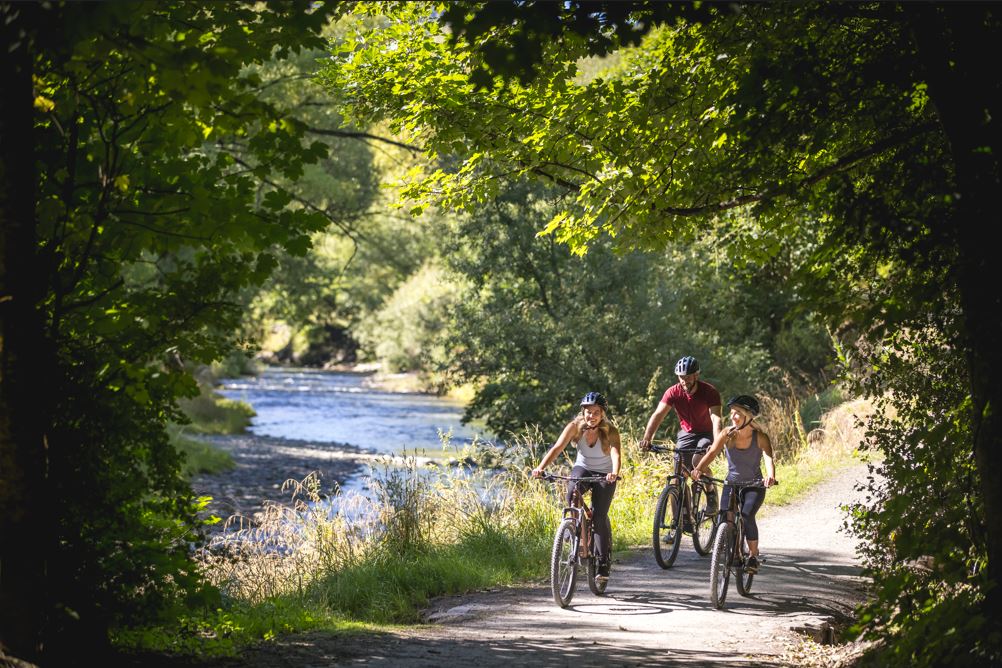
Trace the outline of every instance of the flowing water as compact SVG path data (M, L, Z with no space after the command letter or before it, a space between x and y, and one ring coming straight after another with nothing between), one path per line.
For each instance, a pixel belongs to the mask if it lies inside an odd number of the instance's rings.
M483 433L461 422L464 407L454 400L424 394L391 392L367 387L365 374L302 369L268 368L258 376L225 380L218 392L225 397L243 401L251 405L257 414L249 430L256 435L322 443L341 443L384 454L441 449L440 432L452 432L452 445L460 445Z

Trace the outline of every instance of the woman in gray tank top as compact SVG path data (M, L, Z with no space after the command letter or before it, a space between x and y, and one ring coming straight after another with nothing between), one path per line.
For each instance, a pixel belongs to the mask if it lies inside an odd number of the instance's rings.
M619 431L608 418L608 405L605 398L598 392L588 392L580 402L581 412L566 425L556 442L543 457L540 463L532 472L533 478L539 478L547 466L555 460L569 443L574 443L577 451L575 462L570 475L574 477L604 476L606 480L596 483L576 483L577 489L582 495L590 487L593 510L593 523L596 533L596 544L600 558L597 578L608 579L611 560L611 526L608 515L621 466L621 441ZM568 503L570 505L575 486L570 484L568 491Z
M755 516L765 497L765 489L776 482L772 448L770 437L753 422L759 413L759 404L755 397L748 395L740 395L729 400L727 405L730 410L731 426L721 431L708 451L693 470L693 478L698 480L701 475L710 473L709 466L721 450L725 450L728 465L727 482L744 483L763 480L764 487L745 488L741 502L741 510L750 557L746 569L750 574L758 570L759 534ZM721 496L720 509L728 509L733 488L725 486ZM764 460L767 475L762 476L761 465Z

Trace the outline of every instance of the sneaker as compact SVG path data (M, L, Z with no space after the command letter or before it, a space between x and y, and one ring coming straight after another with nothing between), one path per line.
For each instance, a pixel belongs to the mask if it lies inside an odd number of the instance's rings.
M754 556L750 556L747 561L744 568L745 572L749 574L754 574L758 572L759 566L759 560Z
M598 573L597 577L604 578L608 579L610 571L610 561L600 561L598 567Z

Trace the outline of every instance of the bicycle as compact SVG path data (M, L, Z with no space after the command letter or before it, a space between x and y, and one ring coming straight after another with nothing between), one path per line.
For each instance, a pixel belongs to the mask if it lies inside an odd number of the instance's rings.
M589 587L594 595L603 595L607 585L607 579L596 580L599 557L596 548L594 528L592 521L593 510L591 504L585 504L576 484L570 506L563 508L563 517L555 534L551 557L551 586L554 600L563 609L569 605L575 591L577 579L577 568L582 562L586 565ZM544 472L541 478L550 481L563 480L573 482L598 482L606 480L604 476L571 477L556 475Z
M706 448L685 447L681 448L650 445L651 452L670 452L674 454L674 471L668 477L655 507L653 527L653 543L655 559L661 568L666 569L672 566L677 556L683 532L692 535L693 546L701 557L709 554L717 527L716 496L715 488L704 489L704 485L693 482L690 486L684 483L692 469L683 462L682 454L706 452Z
M744 521L740 510L742 493L749 488L765 488L764 481L760 479L745 483L734 483L704 475L701 480L732 487L728 508L720 511L719 525L712 550L710 574L710 598L716 609L722 608L726 597L731 571L735 573L738 592L743 596L750 596L754 574L746 570L749 552L745 543Z

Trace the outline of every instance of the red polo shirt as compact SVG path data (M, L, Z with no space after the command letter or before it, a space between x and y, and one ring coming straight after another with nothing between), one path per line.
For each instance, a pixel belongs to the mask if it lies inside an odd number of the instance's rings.
M674 408L677 412L682 429L688 432L712 434L713 430L709 412L709 407L721 406L721 395L713 385L698 379L696 391L691 395L686 393L682 384L678 383L668 388L660 401Z

